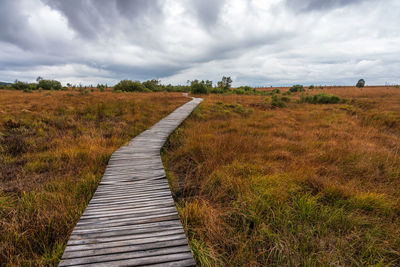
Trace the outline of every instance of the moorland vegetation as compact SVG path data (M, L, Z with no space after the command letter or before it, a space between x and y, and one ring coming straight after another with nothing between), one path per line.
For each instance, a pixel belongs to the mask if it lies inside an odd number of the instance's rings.
M400 265L400 232L398 228L400 212L400 197L398 189L400 185L400 91L398 86L372 87L332 87L295 85L291 87L272 88L232 87L230 77L224 77L214 87L211 81L194 80L183 86L162 85L157 79L143 82L125 80L112 87L105 84L94 86L71 85L63 86L56 81L39 78L36 83L2 84L0 92L0 262L10 265L57 265L69 235L97 187L109 158L113 151L188 100L180 92L199 94L205 99L186 122L170 138L163 151L164 162L168 169L168 176L179 213L197 262L200 266L237 265L368 265Z
M178 93L148 93L118 94L110 92L91 92L85 95L72 91L36 91L28 94L22 91L0 90L0 265L23 266L56 266L63 252L68 237L92 196L102 176L111 154L126 142L189 100Z
M268 90L269 96L210 95L170 138L163 155L174 197L191 247L199 266L400 266L400 123L400 90L395 87L365 88L347 87L318 90L313 88L305 93L300 90L276 91Z

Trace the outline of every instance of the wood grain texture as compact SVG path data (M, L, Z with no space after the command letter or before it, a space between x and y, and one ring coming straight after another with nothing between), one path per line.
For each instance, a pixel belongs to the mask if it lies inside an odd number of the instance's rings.
M59 266L183 266L196 266L191 252L172 197L160 155L160 150L170 134L188 117L193 110L203 99L194 97L192 100L177 109L169 115L133 139L126 145L120 148L112 154L102 179L94 195L70 236Z

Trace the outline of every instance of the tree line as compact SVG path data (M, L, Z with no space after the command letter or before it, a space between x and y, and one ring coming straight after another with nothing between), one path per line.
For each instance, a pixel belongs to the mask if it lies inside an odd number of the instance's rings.
M67 90L71 89L74 90L78 89L80 91L87 93L88 88L94 91L94 87L103 92L108 89L111 89L116 92L190 92L194 94L207 94L211 93L216 94L227 94L231 93L236 94L263 94L264 92L249 86L243 86L235 88L232 88L232 78L228 76L223 76L221 80L214 84L211 80L188 80L186 85L173 85L169 84L167 85L161 84L161 81L157 79L148 80L143 82L130 80L122 80L114 86L110 87L106 84L97 84L97 86L91 86L73 85L68 83L63 87L60 82L56 80L44 79L40 76L36 78L36 83L29 83L16 80L13 84L0 84L0 89L7 89L22 90L27 92L37 90ZM365 87L365 81L361 78L356 85L358 87Z

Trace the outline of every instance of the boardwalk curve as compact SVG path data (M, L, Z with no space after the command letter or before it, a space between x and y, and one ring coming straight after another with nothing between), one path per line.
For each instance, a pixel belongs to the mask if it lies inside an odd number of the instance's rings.
M196 266L190 249L173 200L160 155L160 150L170 134L179 126L202 100L201 98L193 98L193 100L178 108L169 115L133 139L126 145L120 148L112 154L104 175L94 195L73 231L70 237L61 260L58 266L141 266L145 265L162 266Z

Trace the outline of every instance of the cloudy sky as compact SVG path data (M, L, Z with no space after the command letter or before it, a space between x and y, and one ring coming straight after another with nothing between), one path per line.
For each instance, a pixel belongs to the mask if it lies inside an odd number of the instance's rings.
M309 84L355 84L359 78L364 78L368 84L400 83L400 0L186 0L0 0L0 81L34 81L37 76L73 83L94 84L98 82L113 84L122 79L145 80L154 78L161 79L163 83L183 84L192 79L209 79L216 82L224 75L232 76L235 85L288 85L296 83Z

